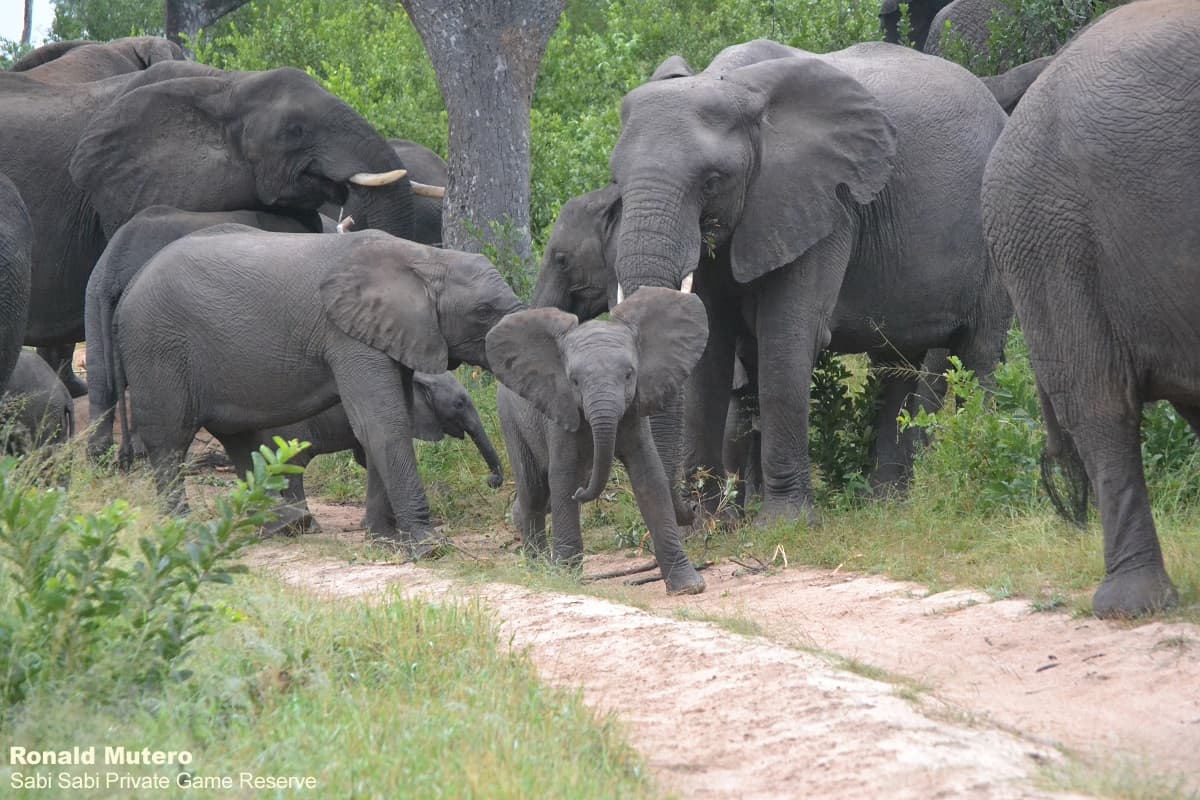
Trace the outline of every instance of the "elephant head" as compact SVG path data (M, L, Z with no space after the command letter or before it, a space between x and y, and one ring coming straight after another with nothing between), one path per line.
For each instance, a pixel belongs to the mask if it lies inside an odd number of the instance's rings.
M142 36L117 39L106 43L84 40L54 42L37 48L13 64L12 72L25 72L31 77L50 83L71 83L86 82L145 69L155 63L163 61L184 60L186 55L178 45L162 37Z
M343 263L322 282L320 290L325 312L334 325L345 333L389 355L394 360L414 370L429 373L443 372L465 362L489 369L484 337L503 317L524 307L487 257L451 250L443 250L370 231L335 236L349 244Z
M844 71L811 54L762 40L731 48L718 55L704 73L648 83L627 94L622 105L622 133L609 161L623 204L616 271L625 292L642 285L680 287L699 262L704 244L710 250L728 244L733 276L743 284L793 262L834 230L847 202L868 203L883 190L891 174L896 144L895 129L870 91Z
M491 471L487 483L493 488L499 488L503 483L503 467L479 416L478 411L465 388L451 372L444 372L435 374L416 372L413 380L414 392L413 436L426 441L439 441L447 435L460 440L466 435L470 437Z
M660 411L668 397L682 385L707 345L707 315L699 297L667 289L645 289L614 308L611 321L596 320L580 325L573 315L551 308L536 308L506 317L487 336L487 347L493 371L503 383L568 432L579 430L582 415L590 427L593 439L593 465L589 486L578 489L573 498L581 503L596 499L607 482L615 449L617 425L629 409L642 417Z
M598 316L617 304L616 263L616 239L621 213L620 191L614 183L602 189L570 199L561 208L546 246L532 304L536 307L549 306L566 310L584 321Z
M358 209L358 227L373 227L404 238L410 235L413 215L411 189L402 163L385 139L349 106L297 69L285 68L261 72L226 72L187 62L166 62L152 66L128 79L117 96L93 114L70 159L70 173L76 184L87 191L106 231L110 234L139 210L155 203L196 211L259 209L288 213L306 213L317 231L316 209L325 201L343 204L353 195Z

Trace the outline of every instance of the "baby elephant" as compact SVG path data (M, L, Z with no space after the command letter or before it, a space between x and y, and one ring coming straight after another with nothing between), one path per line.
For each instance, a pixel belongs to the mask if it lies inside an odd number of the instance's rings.
M62 443L73 434L74 415L73 402L66 388L53 368L32 350L22 350L0 400L0 452L23 454L41 445Z
M470 436L491 472L487 479L488 485L495 489L503 484L503 467L468 392L453 374L449 371L440 373L413 372L412 436L421 440L435 442L449 436L458 439ZM293 459L290 463L304 467L317 455L352 449L357 463L366 468L366 453L356 438L344 407L338 404L321 413L297 423L272 429L240 434L223 434L218 437L240 476L252 468L251 456L262 444L272 448L274 436L310 442L310 446ZM303 530L317 528L308 510L302 474L288 475L288 486L283 495L290 508L281 515L281 527ZM369 481L367 497L367 512L363 525L371 530L387 530L396 526L385 490L375 481Z
M591 321L580 325L575 316L549 307L515 313L500 321L486 336L488 362L503 385L498 392L497 404L518 492L514 517L526 545L536 553L560 562L577 563L582 559L583 544L580 530L580 503L596 499L607 483L614 455L624 463L641 513L652 536L655 553L670 595L702 593L706 585L681 547L668 480L652 439L647 416L660 410L666 399L683 384L705 348L708 332L706 311L699 297L664 288L643 288L611 311L611 321ZM548 507L552 514L553 547L547 548L545 518Z

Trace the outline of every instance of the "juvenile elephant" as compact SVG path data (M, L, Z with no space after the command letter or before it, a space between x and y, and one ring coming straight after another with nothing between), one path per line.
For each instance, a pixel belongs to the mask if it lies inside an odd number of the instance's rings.
M611 321L594 320L580 325L576 317L552 308L536 308L506 318L487 335L487 348L492 369L502 383L496 399L518 493L514 517L524 541L534 554L549 554L553 561L579 563L583 554L579 504L596 499L607 484L614 455L622 460L654 545L656 557L670 594L700 593L705 584L683 550L670 499L671 489L645 417L659 409L664 399L680 387L702 351L707 333L703 304L696 297L671 290L646 290L613 308ZM552 513L553 547L547 548L545 524L547 509Z
M0 172L0 392L4 388L16 364L24 336L29 301L31 253L33 238L32 224L22 198L11 181Z
M424 441L437 442L448 436L459 439L469 435L491 472L487 480L489 487L498 488L503 484L503 467L469 394L455 376L449 372L434 374L413 372L412 435ZM218 437L240 476L252 468L251 454L263 445L273 447L274 436L310 442L310 446L289 462L304 467L317 455L353 449L355 460L363 467L367 466L365 451L355 436L345 408L339 403L311 418L279 428L245 434L225 434ZM396 526L384 488L377 482L368 486L365 525L369 530L388 530ZM284 494L305 528L313 526L308 509L302 473L288 476L288 487Z
M266 231L305 233L308 227L296 218L259 211L189 212L166 206L152 206L139 212L113 235L88 279L85 306L85 337L88 345L86 356L90 429L88 450L94 458L108 451L113 443L113 426L117 397L112 318L121 296L145 264L166 245L190 233L224 223L240 224Z
M809 388L814 361L821 350L869 354L877 364L920 364L930 349L948 348L986 381L1002 354L1012 309L984 249L978 197L984 162L1007 117L978 78L952 63L894 45L871 42L820 56L761 39L726 49L701 74L691 75L679 59L668 60L654 80L629 92L622 105L622 132L609 162L623 201L615 271L626 296L639 286L694 287L709 314L709 343L689 382L687 431L700 431L690 467L721 473L721 436L729 398L703 388L731 385L735 341L748 328L757 342L764 499L761 521L815 517L808 447ZM915 376L908 384L892 383L883 403L896 403L919 390ZM893 418L881 415L880 444L897 444Z
M74 434L74 409L71 397L53 369L33 351L22 350L5 389L0 395L0 433L4 440L0 452L22 454L42 445L62 443Z
M1092 599L1097 616L1132 616L1175 605L1178 594L1165 569L1147 495L1139 438L1143 402L1169 400L1195 431L1200 432L1200 186L1200 61L1200 6L1190 0L1144 0L1110 11L1064 48L1028 92L992 151L982 185L983 221L993 260L1014 303L1029 349L1048 435L1046 457L1070 465L1081 460L1096 495L1104 530L1105 578ZM1081 481L1075 491L1083 495L1089 487Z
M296 217L314 231L322 229L315 210L325 201L355 206L357 228L377 228L399 236L412 237L413 200L402 162L385 140L364 118L301 71L288 68L259 72L226 72L190 62L167 60L134 72L82 83L49 84L24 73L0 73L0 171L8 174L26 203L34 228L31 295L25 344L59 348L58 360L83 338L85 283L109 236L141 209L157 203L194 211L264 210Z
M485 257L437 249L373 231L321 236L299 236L228 225L199 231L169 245L153 257L122 296L115 317L117 365L127 377L131 411L164 495L179 504L182 488L173 483L189 442L201 426L220 438L287 425L312 417L340 401L367 456L368 480L383 485L396 525L373 532L417 557L438 546L413 451L413 371L442 372L464 362L487 367L484 335L503 316L523 306Z

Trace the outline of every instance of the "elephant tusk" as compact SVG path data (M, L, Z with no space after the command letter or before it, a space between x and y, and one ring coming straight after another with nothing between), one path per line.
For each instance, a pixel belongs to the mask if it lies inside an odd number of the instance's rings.
M445 194L445 187L441 186L425 184L415 181L410 181L412 189L412 194L420 196L434 198L443 198Z
M356 173L348 178L349 182L360 186L373 187L384 186L395 182L403 178L407 175L407 170L403 169L398 169L383 173Z
M346 216L339 221L336 226L337 233L344 233L348 231L354 223L353 216Z
M679 291L683 293L691 293L692 289L694 275L694 271L688 273L682 280Z
M617 292L617 303L618 305L624 301L624 293L623 288L618 281Z

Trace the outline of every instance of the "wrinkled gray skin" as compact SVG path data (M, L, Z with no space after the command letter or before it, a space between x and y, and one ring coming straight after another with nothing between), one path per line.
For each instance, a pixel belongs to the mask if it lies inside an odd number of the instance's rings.
M917 50L925 50L927 39L931 33L931 23L935 16L948 4L950 0L910 0L906 2L899 0L882 0L879 13L886 43L901 44L900 25L902 11L901 5L907 6L910 27L908 39Z
M579 504L596 499L607 484L614 456L624 463L640 510L647 525L669 595L703 592L704 582L682 548L670 498L671 489L645 416L658 410L669 394L679 389L703 348L706 335L704 307L695 296L662 289L642 292L612 309L612 321L593 320L580 325L576 317L553 308L536 308L504 318L487 336L487 350L492 369L502 383L496 399L518 493L513 517L531 554L548 555L553 561L580 564L583 553ZM545 515L552 513L553 545L546 542Z
M1142 403L1168 399L1196 432L1200 430L1200 333L1195 312L1200 302L1200 144L1200 107L1195 98L1200 80L1200 15L1192 0L1147 0L1118 8L1094 23L1063 49L1019 105L989 159L982 189L984 227L997 269L1014 302L1029 349L1048 432L1046 457L1069 465L1081 458L1095 493L1103 525L1106 577L1093 598L1093 611L1101 617L1137 615L1175 605L1178 595L1166 571L1147 496L1139 438Z
M33 351L22 350L0 399L0 427L6 435L2 450L14 454L22 454L40 446L65 442L74 432L74 409L71 397L53 369Z
M940 9L930 23L928 36L922 49L928 54L942 56L943 52L942 34L947 21L955 34L976 53L986 53L990 32L987 25L995 12L1006 13L1009 7L1004 0L955 0Z
M446 163L437 153L424 146L408 140L388 139L389 144L405 165L410 181L433 187L445 188L448 182L448 171ZM442 198L420 194L413 197L413 232L410 238L414 241L435 246L442 246ZM341 217L353 217L358 210L353 204L345 207L327 203L321 209L322 214L336 221ZM349 229L358 229L357 223Z
M987 381L1001 356L1012 310L984 250L978 200L983 164L1007 117L980 80L955 64L896 45L870 43L819 56L761 40L725 49L701 75L689 76L681 59L670 59L650 82L628 93L622 107L623 130L609 162L623 203L616 272L627 295L639 286L679 287L689 271L709 313L709 344L689 382L686 430L700 432L688 468L721 472L721 432L729 398L708 388L731 386L734 343L744 329L757 337L764 493L762 522L815 516L808 448L809 390L814 359L823 347L838 353L866 352L878 364L919 364L931 348L948 348ZM918 387L893 384L883 402L897 406ZM894 422L883 415L879 443L896 442Z
M17 361L24 335L29 301L31 254L33 238L32 224L22 199L13 183L0 172L0 391L4 388Z
M433 374L413 372L412 436L425 441L436 442L448 436L458 439L470 436L491 472L487 480L489 487L498 488L503 484L503 468L468 392L451 372ZM363 467L367 467L366 454L355 436L344 406L338 404L312 417L292 425L246 434L228 434L218 437L231 459L238 475L252 469L251 454L263 445L273 449L274 436L310 442L310 446L289 463L305 467L317 455L353 449L355 460ZM366 513L363 523L368 530L388 530L395 527L395 520L383 486L377 481L368 484ZM288 487L282 494L292 507L284 517L300 529L314 529L318 527L308 510L302 474L288 475Z
M85 314L85 337L88 344L87 353L88 398L90 415L89 453L95 458L107 452L113 444L114 413L118 396L114 358L112 318L116 307L123 293L150 258L168 244L190 233L224 223L240 224L268 231L303 233L309 229L302 222L290 217L254 211L208 212L189 212L166 206L151 206L137 214L113 235L89 277L86 293Z
M185 61L163 61L139 71L85 83L49 84L22 73L0 73L0 171L9 175L27 204L34 228L31 301L25 343L68 348L83 337L85 289L88 277L109 236L140 210L156 203L194 211L266 210L303 218L312 231L321 230L316 210L324 201L358 203L357 227L374 227L402 237L412 234L412 196L407 178L373 189L349 183L354 174L385 173L405 166L387 143L361 116L298 69L229 73Z
M185 55L178 45L162 37L143 36L121 38L105 43L83 40L53 42L38 48L13 64L11 70L48 83L62 84L83 83L141 70L161 61L185 60Z
M560 308L586 320L604 313L615 301L617 289L615 261L622 206L618 186L612 184L564 203L548 240L534 293L533 305ZM762 490L761 437L758 430L757 361L756 343L750 331L742 330L737 341L733 383L728 412L722 422L724 434L721 462L726 473L736 473L747 484L738 491L742 503ZM878 438L869 482L881 494L904 489L911 475L917 439L915 430L897 436L894 421L902 408L914 401L912 379L901 374L883 373L885 403L881 407L874 426L884 433ZM703 432L687 429L683 435L687 442L703 438ZM716 495L704 498L706 509L712 511L721 498ZM690 521L683 512L676 517L682 525ZM927 406L936 406L936 401L928 399Z
M375 231L319 236L263 232L241 226L219 226L186 236L156 253L123 295L115 317L118 362L126 375L133 421L145 444L160 487L172 505L179 506L183 495L175 479L188 445L201 426L220 438L293 424L324 411L341 399L355 436L367 454L369 482L382 482L396 525L373 532L418 557L437 545L413 450L413 371L442 372L464 361L487 368L484 335L499 319L522 305L485 257L431 248Z

